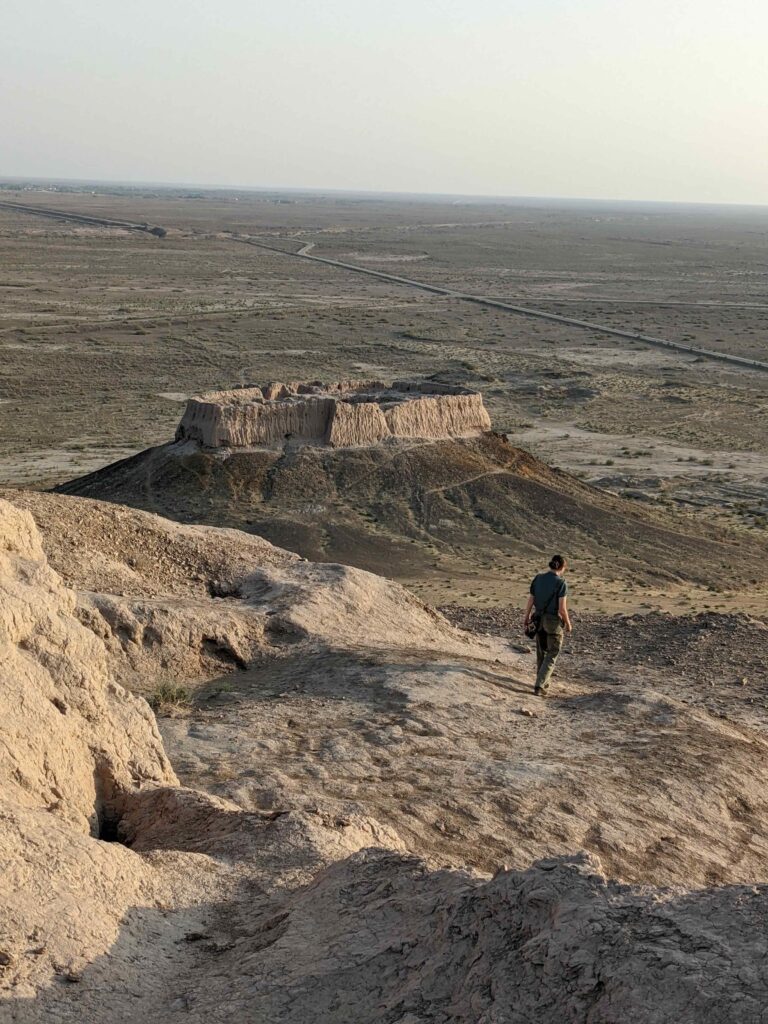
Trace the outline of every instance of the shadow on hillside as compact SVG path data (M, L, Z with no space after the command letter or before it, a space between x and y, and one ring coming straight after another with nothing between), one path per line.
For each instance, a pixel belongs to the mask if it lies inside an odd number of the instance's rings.
M527 871L504 871L487 881L453 871L428 871L416 858L381 850L342 858L281 898L269 897L245 878L232 887L226 900L203 902L175 910L140 905L126 910L111 948L83 968L65 965L35 998L6 1000L12 1024L41 1024L50 1020L110 1024L182 1020L195 1024L243 1020L257 1024L341 1024L403 1024L407 1021L462 1022L499 1019L557 1024L589 1020L686 1021L756 1022L765 1018L765 942L758 940L766 896L765 887L735 886L691 892L666 892L605 881L597 861L583 854L537 861Z
M194 690L195 707L202 711L245 702L253 704L303 696L334 701L353 699L369 706L372 710L405 711L412 698L411 691L420 671L454 687L470 684L472 680L515 695L531 694L534 674L532 661L530 680L523 680L500 664L495 671L489 663L473 658L448 660L444 653L432 650L397 651L362 649L358 651L319 646L315 650L292 653L290 658L276 658L270 655L251 663L246 669L213 679Z
M108 950L81 969L77 959L78 939L73 937L73 959L67 964L54 964L54 973L48 985L33 998L13 998L0 1002L0 1017L11 1024L46 1024L49 1020L95 1024L132 1024L181 1019L201 1020L193 1012L200 993L201 977L222 967L222 959L240 935L232 923L233 905L249 906L254 929L268 925L270 902L245 882L227 903L205 902L172 910L143 906L129 907L119 924L117 936ZM280 938L286 928L278 925L264 931L264 947ZM241 993L247 990L249 981L242 977ZM279 916L273 905L272 917Z

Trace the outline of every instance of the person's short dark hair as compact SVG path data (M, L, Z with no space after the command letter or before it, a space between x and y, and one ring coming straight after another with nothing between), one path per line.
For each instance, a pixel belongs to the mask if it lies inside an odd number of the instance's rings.
M549 568L553 571L559 571L567 567L566 559L561 555L555 554L551 559L549 563Z

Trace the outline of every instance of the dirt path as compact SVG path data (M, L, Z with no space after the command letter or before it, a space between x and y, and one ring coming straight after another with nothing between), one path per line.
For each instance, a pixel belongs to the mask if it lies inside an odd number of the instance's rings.
M504 469L497 469L484 472L468 478L464 479L442 486L434 487L427 489L423 492L425 496L429 494L439 493L455 489L477 481L486 477L503 474L508 471Z

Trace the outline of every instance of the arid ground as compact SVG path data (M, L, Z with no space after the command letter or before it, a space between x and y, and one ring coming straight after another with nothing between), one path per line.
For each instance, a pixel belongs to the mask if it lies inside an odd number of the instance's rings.
M92 187L64 191L0 189L0 1008L16 1024L133 1024L137 1021L284 1024L765 1024L768 1001L766 790L768 782L768 371L711 355L768 361L768 209ZM482 390L496 432L467 440L344 452L245 453L225 481L195 458L171 463L167 451L188 394L255 381L360 377L430 377ZM555 548L568 555L574 635L567 641L548 700L532 695L532 652L519 624L530 576ZM687 353L471 302L470 293L709 350ZM317 255L463 294L442 294L312 261Z
M500 203L355 196L119 190L111 194L6 191L4 200L66 212L166 227L165 239L140 231L57 220L0 206L0 426L0 482L12 486L49 487L171 438L188 393L255 380L428 375L481 388L496 429L543 460L654 510L734 528L761 549L768 525L768 373L460 301L233 241L247 236L293 253L301 249L368 268L754 359L768 359L768 213L760 209L601 204ZM432 601L510 602L530 571L530 564L484 567L458 554L454 563L408 582ZM594 608L673 607L657 586L636 594L634 578L606 581L575 559L572 570L573 593ZM741 607L742 593L715 584L715 592L689 594L694 603L724 610ZM746 596L750 609L766 610L768 592L761 580Z

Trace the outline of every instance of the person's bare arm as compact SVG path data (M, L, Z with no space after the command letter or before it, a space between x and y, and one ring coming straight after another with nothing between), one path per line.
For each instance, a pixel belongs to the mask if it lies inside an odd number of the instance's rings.
M524 628L528 625L533 607L534 601L533 595L529 595L524 615L524 620L523 624Z
M568 633L572 633L572 624L569 615L567 605L567 596L559 599L559 614L565 625L565 627Z

